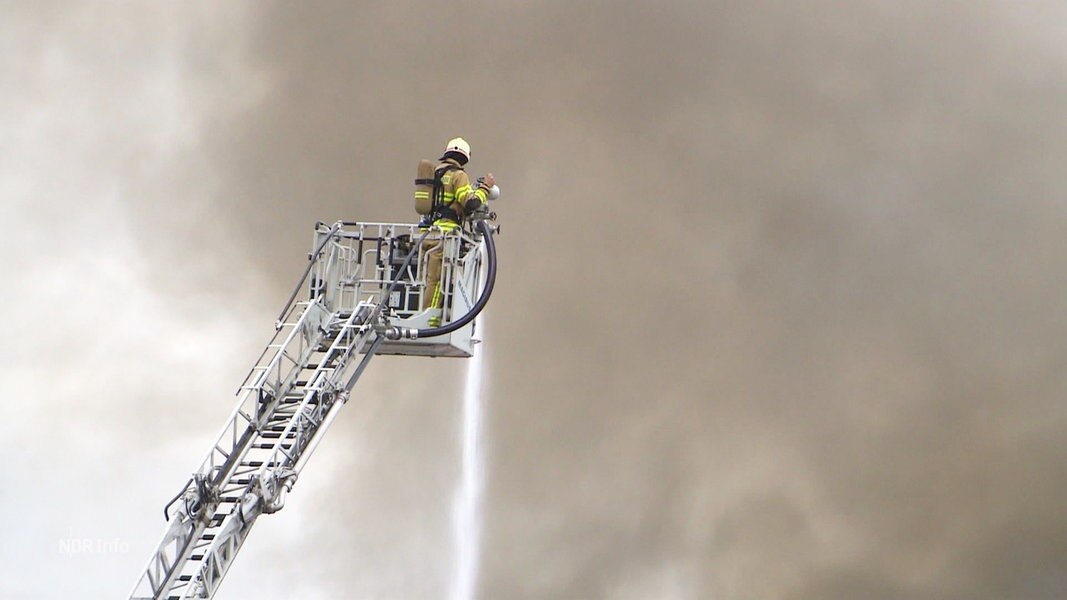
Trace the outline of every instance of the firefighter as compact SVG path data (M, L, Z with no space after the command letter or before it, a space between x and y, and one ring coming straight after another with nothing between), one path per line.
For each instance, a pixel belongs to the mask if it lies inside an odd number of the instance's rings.
M442 233L429 235L422 245L427 257L426 286L422 301L422 310L431 309L430 327L440 327L444 301L441 279L443 262L443 236L460 228L466 216L486 203L495 180L491 172L477 182L477 186L473 187L464 168L471 156L470 145L462 138L455 138L449 141L434 172L433 195L433 210L430 216L432 226Z

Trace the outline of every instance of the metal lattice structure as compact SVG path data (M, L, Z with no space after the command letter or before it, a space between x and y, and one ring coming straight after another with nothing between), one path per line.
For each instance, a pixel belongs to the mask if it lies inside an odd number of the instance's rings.
M425 290L425 257L427 249L442 244L444 251L443 287L447 294L445 320L470 310L479 287L485 241L470 231L446 233L405 224L339 222L329 227L318 223L308 267L276 323L274 335L238 390L239 400L207 454L177 496L166 506L167 529L130 596L131 600L212 598L259 515L280 511L286 496L375 353L470 357L474 322L446 336L397 341L387 334L398 327L419 328L429 319L418 309ZM295 301L300 289L307 289L305 300Z

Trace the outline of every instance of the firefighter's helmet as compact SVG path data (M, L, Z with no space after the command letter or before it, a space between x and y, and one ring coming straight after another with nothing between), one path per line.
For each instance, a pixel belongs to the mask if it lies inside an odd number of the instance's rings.
M448 142L445 149L445 154L452 152L462 155L465 161L469 161L471 155L470 146L467 141L460 137L456 137Z

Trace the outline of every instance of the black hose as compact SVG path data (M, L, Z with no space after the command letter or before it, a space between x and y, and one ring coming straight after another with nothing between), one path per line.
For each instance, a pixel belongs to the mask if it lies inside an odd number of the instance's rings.
M497 269L497 260L492 228L487 221L482 220L477 225L478 229L485 239L488 258L488 269L485 286L478 300L468 313L461 318L440 327L423 329L417 329L416 338L434 337L451 333L465 326L483 310L489 299L494 287Z
M174 498L169 502L165 505L164 510L165 520L169 522L169 509L185 492L188 489L189 485L193 483L193 478L190 478L187 482Z

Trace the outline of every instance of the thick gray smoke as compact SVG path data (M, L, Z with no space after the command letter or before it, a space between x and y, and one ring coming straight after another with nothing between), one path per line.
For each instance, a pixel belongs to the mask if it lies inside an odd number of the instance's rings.
M1067 410L1065 406L1067 227L1067 46L1058 27L1067 17L1063 3L759 2L474 2L452 7L405 2L359 7L347 2L255 4L202 34L195 21L178 32L186 66L200 77L205 118L179 161L159 176L196 194L167 193L137 180L161 205L131 216L158 244L139 237L153 274L203 262L188 237L201 234L250 275L230 280L221 265L151 279L172 292L214 298L213 281L269 318L303 262L315 220L408 220L414 166L457 134L473 143L472 172L493 171L501 184L501 272L489 317L486 508L480 598L1052 599L1067 596ZM443 598L450 574L448 504L458 465L459 362L382 358L307 472L288 508L256 531L279 545L252 542L219 597L243 597L242 582L269 581L279 596Z

